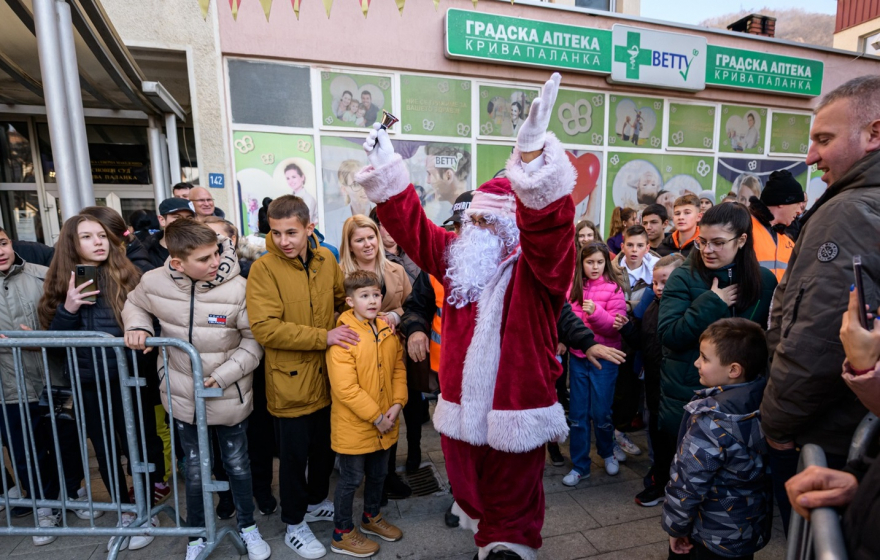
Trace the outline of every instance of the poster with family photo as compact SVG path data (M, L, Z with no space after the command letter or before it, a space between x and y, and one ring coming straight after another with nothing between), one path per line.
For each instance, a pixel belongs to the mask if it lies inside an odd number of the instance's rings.
M631 147L651 149L659 149L662 145L661 133L663 126L663 108L664 100L659 98L639 97L624 97L617 95L611 95L608 100L611 105L609 137L608 142L611 147Z
M525 120L531 107L531 103L540 92L538 88L502 87L490 86L479 86L479 135L484 136L515 138L521 125Z
M399 130L407 134L471 138L471 81L424 76L404 75L401 78L401 110Z
M712 190L712 182L713 156L656 155L616 152L609 152L607 179L609 187L606 194L605 219L606 234L615 207L632 208L640 212L648 205L656 203L664 205L670 217L674 215L674 201L679 197L686 194L698 195L704 190Z
M246 236L258 232L257 215L264 198L268 197L273 199L286 194L293 194L302 198L308 204L313 223L318 223L317 186L314 145L312 136L302 135L236 131L233 140L235 173L241 206L242 235Z
M426 213L433 222L441 224L451 215L453 203L460 194L473 189L472 180L473 161L470 144L392 140L395 152L401 155L409 173L409 181L414 185ZM343 225L346 219L355 214L368 214L372 206L363 189L354 179L355 174L368 163L363 148L363 138L350 138L323 136L321 142L322 179L324 188L324 234L328 242L338 246L341 239Z
M770 128L770 146L769 150L771 153L792 154L805 157L809 148L810 139L809 135L812 118L810 114L796 113L788 113L773 111Z
M678 103L670 103L669 110L669 121L667 141L667 148L673 150L710 150L714 147L716 106Z
M393 102L392 95L393 91L391 75L369 75L323 71L321 75L322 105L322 125L326 127L369 128L376 122L380 122L383 109L392 112Z
M725 153L763 154L766 135L767 109L763 108L728 105L721 105L721 138L719 151Z
M556 101L549 125L549 129L553 132L562 143L593 146L602 146L604 141L605 107L605 94L594 92L560 89Z
M771 173L778 170L788 170L806 191L808 175L808 166L802 161L737 158L718 158L716 188L719 199L731 192L735 194L739 203L749 206L749 199L753 196L760 198L762 192Z

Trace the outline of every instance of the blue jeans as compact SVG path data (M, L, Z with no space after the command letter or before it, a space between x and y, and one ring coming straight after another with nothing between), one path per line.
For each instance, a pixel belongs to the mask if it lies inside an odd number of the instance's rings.
M585 358L571 356L569 365L570 387L570 409L569 413L571 445L570 449L574 470L584 476L590 472L590 462L591 424L596 436L597 452L603 459L613 455L614 430L611 417L613 400L618 369L618 365L599 359L602 369L598 369Z
M215 432L220 444L221 459L229 479L230 488L237 513L237 519L239 530L254 525L254 507L247 437L247 419L241 423L231 426L213 425L208 428ZM181 444L186 458L186 493L187 523L189 527L203 527L205 523L205 515L202 494L201 463L196 426L175 419Z
M364 491L364 512L372 517L379 514L385 478L387 474L390 450L381 450L362 455L345 455L338 452L340 476L336 487L334 499L334 520L335 528L341 530L350 530L354 528L353 517L353 500L357 489L366 474L366 481Z

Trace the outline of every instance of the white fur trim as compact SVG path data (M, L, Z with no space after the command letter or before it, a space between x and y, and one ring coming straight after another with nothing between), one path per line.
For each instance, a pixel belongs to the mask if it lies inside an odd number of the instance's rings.
M494 542L484 547L480 547L478 553L478 558L481 560L485 560L491 552L496 551L504 550L506 549L516 553L524 560L537 560L537 550L522 544L503 542Z
M465 530L469 530L476 534L478 530L479 521L478 519L474 519L467 515L461 507L454 501L451 509L451 513L459 517L459 527Z
M558 402L550 406L542 408L522 410L492 410L488 416L488 443L493 449L510 453L522 453L530 451L549 442L563 443L569 434L569 428L565 420L564 408Z
M441 392L439 396L433 416L433 423L436 430L441 434L456 440L463 441L460 430L461 426L461 405L445 400Z
M541 210L564 196L570 195L575 185L577 174L559 141L552 132L547 132L543 150L544 160L544 166L532 174L527 173L522 167L520 151L516 148L506 164L506 172L514 191L525 206L534 210Z
M404 191L410 183L408 172L399 154L395 154L392 161L378 168L369 165L360 170L355 176L355 181L363 186L368 198L374 203L379 204Z

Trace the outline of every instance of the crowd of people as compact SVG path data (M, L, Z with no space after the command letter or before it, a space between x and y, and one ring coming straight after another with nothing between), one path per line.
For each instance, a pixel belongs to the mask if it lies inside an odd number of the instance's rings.
M331 551L362 558L376 554L382 541L399 541L404 533L381 515L387 500L405 498L413 492L395 471L400 419L407 425L406 473L419 471L421 426L430 417L428 399L437 398L432 422L440 434L454 500L446 524L475 531L476 559L535 560L542 541L544 463L572 466L561 482L570 488L591 477L591 438L607 475L616 476L627 456L650 452L651 467L634 502L643 508L662 505L661 526L669 535L669 558L751 558L769 542L775 500L786 532L792 508L805 517L816 506L846 506L844 533L852 558L876 558L880 466L846 465L846 451L856 426L869 409L880 414L880 320L860 324L851 257L862 255L867 301L875 306L880 273L880 77L858 77L825 96L817 108L808 161L822 171L830 189L806 212L804 190L787 171L776 171L747 206L728 196L716 204L713 192L680 196L670 211L662 204L615 211L607 244L593 222L574 223L574 170L548 125L561 77L554 73L518 128L517 144L504 173L457 198L446 228L430 222L385 131L376 126L364 144L370 164L355 176L376 209L346 219L339 249L323 243L308 202L292 194L263 202L258 233L242 239L204 188L182 183L160 204L155 223L146 211L124 218L109 207L89 207L65 221L54 248L13 241L0 229L0 277L4 286L0 330L97 331L123 338L148 382L137 401L144 428L136 443L155 467L147 498L151 505L169 497L168 472L178 466L185 475L187 521L192 528L204 525L204 511L192 368L186 353L171 347L164 361L145 341L159 335L188 341L201 355L204 385L223 393L206 399L215 478L230 481L215 510L220 519L235 517L250 560L267 559L272 552L255 523L255 512L272 515L279 505L272 492L274 456L279 458L280 517L287 527L283 542L302 558L320 558L328 552L309 524L332 522ZM0 437L16 460L3 475L6 496L75 497L75 503L89 501L76 437L35 425L36 463L61 461L64 480L30 481L18 401L37 418L46 378L59 388L74 381L82 388L85 424L104 486L118 503L134 501L119 458L128 454L117 357L82 348L67 361L23 350L18 381L11 352L0 352L6 414L0 416ZM798 449L809 442L823 446L830 467L797 473ZM133 551L151 544L153 536L110 539ZM52 528L60 522L58 510L39 508L38 525ZM106 430L101 403L112 403L115 434ZM649 450L641 450L627 434L647 429ZM353 511L354 493L365 479L363 513ZM194 536L185 557L194 560L207 545ZM94 267L94 280L79 282L76 267ZM175 430L179 465L171 465L170 430ZM83 508L72 511L84 520L103 513ZM329 481L334 468L340 472L332 499ZM120 527L134 523L134 514L122 513ZM40 535L33 544L45 545L56 538ZM29 515L31 508L13 508L13 516ZM559 448L570 437L570 460Z

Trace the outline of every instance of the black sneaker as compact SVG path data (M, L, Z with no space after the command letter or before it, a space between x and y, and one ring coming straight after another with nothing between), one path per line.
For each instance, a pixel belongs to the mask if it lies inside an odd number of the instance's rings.
M408 453L405 465L407 475L416 473L419 469L421 464L421 453L420 452L416 453Z
M257 503L257 507L262 515L269 515L273 513L277 510L277 502L275 498L270 494L268 497L256 499Z
M385 480L384 489L389 499L396 500L406 499L412 495L412 489L395 473L389 473Z
M445 513L445 523L447 527L454 528L459 527L460 519L458 515L452 513L452 503Z
M219 502L216 508L216 512L220 520L230 519L234 516L236 511L231 491L219 492Z
M635 498L636 503L644 507L652 507L657 505L665 500L665 489L655 486L651 486L639 493Z
M554 443L550 443L547 447L550 459L551 464L554 466L564 466L565 462L565 459L561 452L558 444Z

